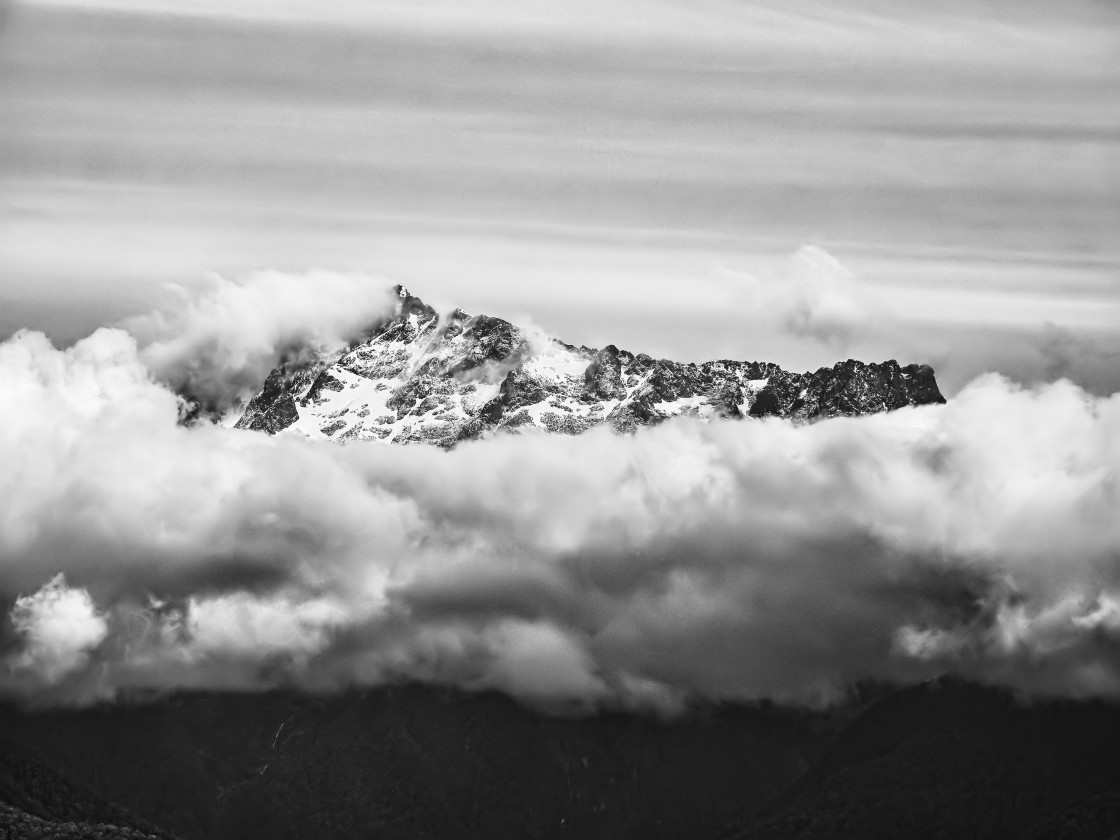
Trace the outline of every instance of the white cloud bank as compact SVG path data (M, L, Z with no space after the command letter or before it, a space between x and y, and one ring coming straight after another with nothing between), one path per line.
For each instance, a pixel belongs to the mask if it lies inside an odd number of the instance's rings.
M579 437L515 435L442 450L363 443L343 447L208 426L181 427L177 396L152 374L168 370L124 330L103 329L63 351L27 331L0 345L0 571L0 692L38 702L87 702L136 689L194 687L254 690L282 684L320 690L409 679L504 690L536 704L676 707L691 697L827 701L858 678L921 679L946 670L1032 692L1120 697L1120 396L1094 398L1065 380L1024 390L997 376L980 377L948 404L798 427L779 420L703 423L676 421L623 437L601 428ZM213 335L196 342L201 301L159 339L184 359L201 346L215 382L253 367L223 356L240 315L216 320Z
M157 378L219 410L257 391L266 376L285 356L305 348L330 349L358 336L390 311L393 301L386 284L379 284L362 275L316 272L300 275L269 271L254 273L237 283L215 275L201 292L192 293L182 287L170 286L179 305L130 320L127 327L143 344L142 358Z

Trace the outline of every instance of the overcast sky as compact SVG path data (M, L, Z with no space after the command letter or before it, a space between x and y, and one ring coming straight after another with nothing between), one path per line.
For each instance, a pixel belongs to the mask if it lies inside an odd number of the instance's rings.
M1112 2L672 2L373 2L93 0L73 3L21 2L0 9L0 336L29 325L67 341L154 303L164 282L196 283L210 270L232 276L258 268L359 270L410 284L420 296L536 322L570 342L621 346L684 359L738 357L812 368L847 356L932 362L949 394L986 369L1033 381L1067 375L1099 393L1120 389L1120 9ZM845 331L790 330L783 288L821 289L803 273L825 273L824 289L862 310ZM785 259L806 243L825 250L808 259Z

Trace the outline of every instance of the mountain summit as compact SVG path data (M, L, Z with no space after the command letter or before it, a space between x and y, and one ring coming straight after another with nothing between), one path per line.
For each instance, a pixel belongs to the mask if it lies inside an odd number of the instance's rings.
M500 318L456 310L444 316L399 285L393 314L373 328L363 340L332 352L305 354L275 368L235 422L236 427L276 433L288 429L316 438L452 445L458 441L485 437L497 431L530 427L573 435L605 423L622 432L677 416L741 418L775 416L800 421L843 415L860 415L944 401L929 365L900 366L894 359L877 365L850 360L813 372L791 373L772 363L721 360L701 363L681 363L623 351L610 344L601 349L576 347L521 328Z

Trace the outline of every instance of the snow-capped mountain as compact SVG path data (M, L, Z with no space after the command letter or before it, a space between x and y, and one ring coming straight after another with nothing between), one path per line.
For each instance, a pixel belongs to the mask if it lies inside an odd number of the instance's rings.
M336 441L375 440L397 443L425 442L448 447L458 441L526 427L574 435L604 422L622 432L684 414L703 418L780 416L798 421L841 415L857 415L944 401L928 365L871 364L850 360L810 373L790 373L771 363L722 360L702 363L680 363L620 350L611 344L601 349L576 347L518 327L504 319L456 310L446 317L399 286L395 314L374 328L365 340L333 352L316 353L277 366L240 415L226 419L237 427L274 433L287 430Z

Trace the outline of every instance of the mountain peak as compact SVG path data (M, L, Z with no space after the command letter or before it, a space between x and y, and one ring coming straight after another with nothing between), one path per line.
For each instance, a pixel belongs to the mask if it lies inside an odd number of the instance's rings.
M456 309L444 316L400 284L393 289L398 300L392 315L372 328L366 340L337 352L286 363L274 369L236 422L236 427L275 433L286 430L315 438L449 445L506 431L529 429L574 434L604 423L624 432L676 416L754 418L774 416L801 422L827 417L864 414L944 401L929 365L900 366L896 360L870 364L851 359L811 372L793 374L772 363L724 360L701 363L681 363L628 352L611 343L600 349L573 346L553 339L539 340L505 319Z

